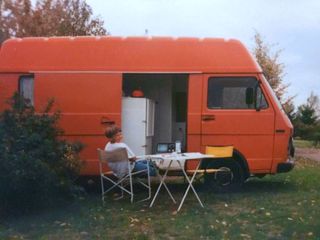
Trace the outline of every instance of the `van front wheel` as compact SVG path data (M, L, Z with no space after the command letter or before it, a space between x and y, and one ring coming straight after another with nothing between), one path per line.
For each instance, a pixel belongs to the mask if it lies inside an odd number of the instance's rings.
M206 169L214 169L215 171L205 174L204 178L206 186L214 190L219 192L223 192L236 191L240 189L244 181L244 176L243 171L239 163L232 159L219 159L213 160L207 164Z

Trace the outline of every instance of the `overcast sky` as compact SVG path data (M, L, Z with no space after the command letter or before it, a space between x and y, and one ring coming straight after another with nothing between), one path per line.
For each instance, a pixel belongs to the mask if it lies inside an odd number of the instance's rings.
M272 49L282 49L281 62L285 64L285 83L292 84L289 88L289 96L297 95L294 101L296 106L305 102L312 91L320 97L320 0L264 0L142 0L86 0L92 8L95 15L99 15L105 22L106 29L114 36L144 36L147 28L149 36L198 37L211 37L234 38L239 39L251 50L254 45L253 37L256 30L261 34L266 43L275 44Z

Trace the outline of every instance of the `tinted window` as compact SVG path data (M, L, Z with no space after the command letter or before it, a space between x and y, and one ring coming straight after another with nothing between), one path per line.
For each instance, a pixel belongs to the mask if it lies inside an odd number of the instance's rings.
M19 91L20 95L24 97L27 101L28 99L29 104L33 106L34 104L34 80L32 76L23 76L20 78L19 85Z
M208 85L208 108L215 109L213 108L222 109L255 109L257 104L259 104L260 108L267 108L267 104L264 96L259 86L256 78L252 77L215 77L209 78ZM253 93L254 99L253 103L249 104L246 103L246 93L248 88L252 88L254 92Z

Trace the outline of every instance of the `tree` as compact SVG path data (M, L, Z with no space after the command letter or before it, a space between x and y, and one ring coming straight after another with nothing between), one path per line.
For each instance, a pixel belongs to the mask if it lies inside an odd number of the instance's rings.
M273 53L272 54L270 45L266 44L259 33L256 33L254 37L255 41L255 46L253 50L253 54L261 67L266 78L270 85L274 90L276 95L283 106L288 115L290 114L292 115L294 111L294 107L293 100L294 96L290 96L285 98L289 84L283 84L284 70L284 64L279 62L279 58L280 56L281 50L278 50Z
M287 115L291 121L291 122L295 122L294 121L296 117L295 107L292 101L291 101L287 102L287 103L283 105L284 109L284 110L287 114Z
M302 105L298 107L297 118L304 124L309 125L315 125L318 119L317 112L318 107L319 109L319 100L318 96L314 95L312 91L311 93L307 100L307 103Z
M310 96L308 98L306 103L298 107L298 109L294 123L296 129L295 134L300 137L304 139L308 139L312 140L319 141L319 135L320 127L319 118L317 114L317 110L319 107L319 98L311 92Z
M38 0L34 6L32 5L30 0L0 0L0 7L1 11L0 20L0 28L2 32L2 39L10 37L46 36L44 37L57 36L74 36L97 35L106 35L107 31L103 26L104 22L98 17L92 17L92 8L83 0Z
M60 116L59 112L51 112L53 101L50 101L42 113L36 113L33 107L31 107L27 100L16 94L11 101L11 109L6 110L0 114L0 212L3 213L23 212L35 208L47 206L74 194L77 187L74 182L78 175L80 170L81 164L78 154L82 147L81 143L70 143L60 138L62 130L57 127L57 122Z
M320 102L319 97L312 92L311 91L310 95L307 100L307 105L311 108L315 110L315 114L318 118L320 114Z

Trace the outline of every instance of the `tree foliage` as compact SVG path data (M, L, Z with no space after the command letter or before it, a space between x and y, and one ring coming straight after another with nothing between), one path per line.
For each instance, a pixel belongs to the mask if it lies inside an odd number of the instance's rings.
M49 114L52 106L53 102L49 102L43 113L36 113L33 107L28 106L27 101L16 94L11 101L11 108L1 113L0 120L0 212L25 211L31 208L48 205L48 204L72 195L75 186L74 182L79 173L81 165L78 154L82 147L82 145L78 143L71 144L59 138L62 132L56 125L59 118L59 112Z
M273 53L271 50L271 46L267 44L263 41L262 36L257 32L254 37L255 41L255 46L253 50L253 54L261 67L266 78L272 88L275 92L276 95L284 107L285 110L289 116L293 114L294 111L293 96L286 97L287 89L288 91L289 84L285 84L283 80L284 74L284 64L279 62L279 58L282 50L277 50Z
M91 7L83 0L39 0L33 5L31 4L31 0L0 0L0 8L1 12L0 19L0 26L1 32L0 41L6 38L11 37L45 36L47 37L54 36L73 36L96 35L104 35L108 33L103 26L104 22L98 17L93 17Z
M294 121L295 129L296 127L295 135L301 138L309 140L313 140L317 145L320 140L320 124L318 112L319 106L319 97L312 92L308 98L306 103L299 106Z

